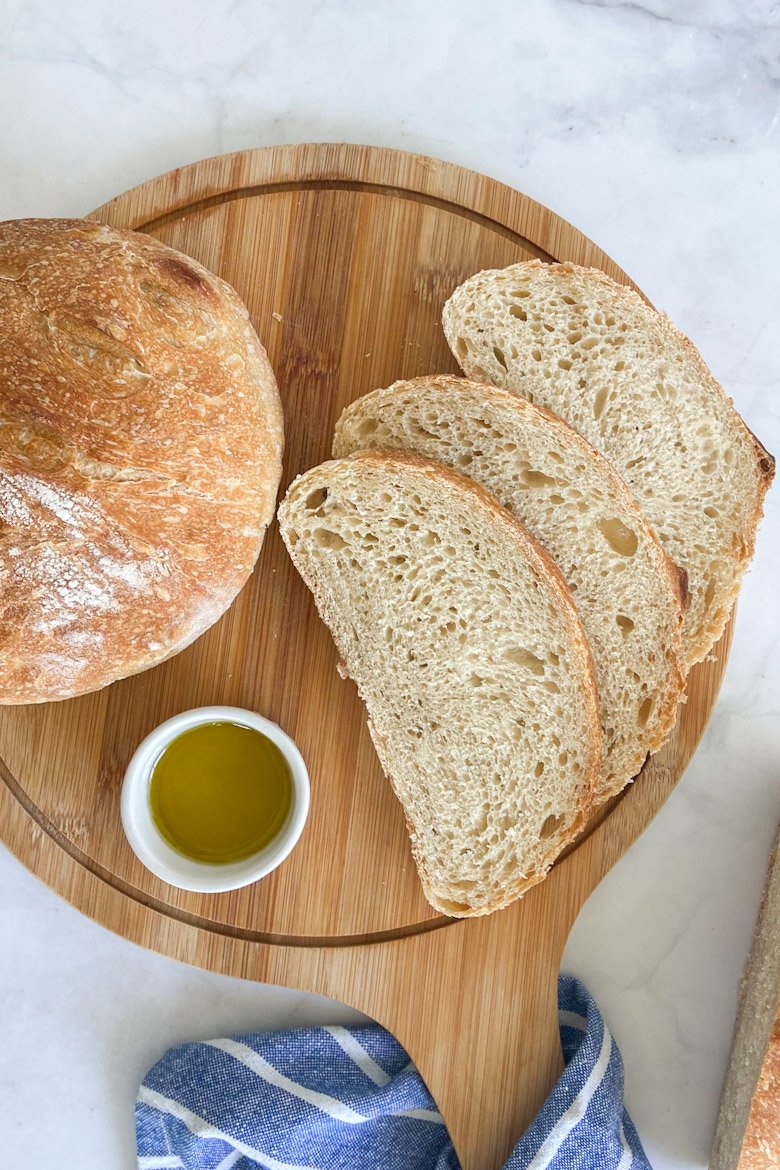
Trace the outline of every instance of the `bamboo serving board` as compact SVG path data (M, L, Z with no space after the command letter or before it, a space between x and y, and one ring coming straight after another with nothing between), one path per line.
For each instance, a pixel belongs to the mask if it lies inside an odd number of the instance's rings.
M353 1004L391 1029L413 1057L448 1122L464 1170L496 1170L543 1100L560 1068L555 984L565 939L584 900L657 812L685 768L708 719L725 666L730 630L711 660L692 671L678 726L671 742L523 900L488 918L455 922L435 913L421 895L400 808L378 766L355 687L337 675L335 649L273 526L269 531L253 578L220 623L182 654L155 669L75 701L0 710L0 811L3 839L25 864L79 909L127 938L179 959L224 973L306 989ZM152 180L98 209L91 218L142 230L195 257L234 285L245 300L277 374L287 423L283 489L297 473L328 457L334 423L346 403L373 388L423 373L456 371L440 327L441 305L459 282L474 271L530 258L569 260L601 268L621 282L631 281L602 251L552 212L499 183L444 162L383 149L338 145L313 145L249 151L204 161ZM154 877L135 859L120 830L119 801L122 776L133 750L153 727L179 711L211 703L250 707L279 722L298 741L312 778L312 810L302 841L279 870L252 887L219 896L177 891Z

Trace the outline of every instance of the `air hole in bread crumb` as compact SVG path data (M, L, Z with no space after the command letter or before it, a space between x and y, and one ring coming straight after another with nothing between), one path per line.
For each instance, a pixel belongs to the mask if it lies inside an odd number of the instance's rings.
M313 538L315 543L318 547L336 550L343 549L346 545L346 541L337 533L331 530L323 528L316 528L313 533Z
M481 687L484 681L482 677L476 674L472 674L469 679L469 685L475 688Z
M633 556L636 552L638 545L637 535L617 518L599 521L597 526L611 548L619 555L629 557Z
M541 487L556 486L558 481L550 477L539 471L529 469L522 472L520 476L521 482L528 487Z
M585 350L591 350L598 344L599 340L597 337L589 337L584 339L581 343L581 348Z
M541 777L545 769L545 765L543 761L538 761L535 767L534 772L534 776L537 778Z
M627 638L633 629L635 624L632 619L627 616L619 613L616 618L616 622L621 631L623 638Z
M565 304L572 305L576 304L576 299L568 295L562 295L562 299Z
M517 298L527 298L531 295L529 290L524 288L520 288L514 290L510 292L510 296Z
M494 346L493 351L494 356L504 370L507 370L507 362L504 354L502 350L498 347Z
M593 416L596 421L601 417L609 395L609 387L602 387L596 394L593 403Z
M469 904L444 898L437 898L442 913L446 916L458 915L463 914L467 914L472 908Z
M637 718L637 722L640 727L646 726L653 707L654 701L653 697L651 696L644 700L640 706Z
M527 321L527 313L517 305L510 305L509 311L512 316L522 321Z
M565 358L560 358L557 363L559 368L563 370L571 370L572 366L572 360Z
M531 351L531 355L533 359L539 363L542 359L542 354L540 349L536 348Z
M503 658L530 671L530 673L537 677L542 676L545 672L545 663L529 650L522 647L513 647L505 650L503 654Z
M423 426L421 422L418 421L411 424L411 429L416 436L421 437L428 437L434 439L438 437L435 433Z
M315 512L324 504L328 496L328 490L326 486L310 493L305 502L305 507L308 511Z
M540 829L540 838L547 839L555 833L559 827L561 822L559 817L550 813L545 819Z
M358 431L359 434L364 437L374 433L378 427L378 423L376 419L369 418L362 421L359 426Z
M712 506L708 506L703 509L704 515L710 518L716 518L719 514L717 509Z
M458 358L462 361L466 359L468 355L468 346L466 340L459 336L456 340L456 350Z

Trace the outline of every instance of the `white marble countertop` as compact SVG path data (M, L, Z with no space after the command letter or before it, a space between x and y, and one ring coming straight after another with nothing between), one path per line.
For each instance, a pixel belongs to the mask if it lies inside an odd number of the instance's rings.
M429 153L490 174L548 204L597 241L694 340L750 425L772 451L780 450L780 316L778 312L780 161L780 7L771 0L588 0L379 2L375 0L137 0L125 10L94 0L0 0L0 217L80 214L152 175L207 155L258 145L317 140L373 143ZM776 584L780 573L780 514L776 490L770 496L754 565L742 593L732 655L715 714L695 759L661 814L588 902L569 941L564 964L592 989L624 1053L627 1103L656 1170L705 1167L734 1017L736 990L751 934L778 807L780 663ZM3 1165L41 1170L126 1170L134 1164L132 1102L141 1075L171 1042L304 1021L346 1021L355 1013L314 997L212 975L143 951L80 916L0 850L0 1001L3 1023L0 1093L4 1106Z

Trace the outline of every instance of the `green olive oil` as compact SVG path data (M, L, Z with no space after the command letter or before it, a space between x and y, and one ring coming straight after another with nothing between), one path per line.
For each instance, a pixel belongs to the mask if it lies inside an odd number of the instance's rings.
M212 722L195 726L177 736L163 751L152 769L149 797L152 819L165 840L180 853L196 861L217 864L237 862L255 854L275 838L287 820L293 797L293 778L287 760L278 746L258 730L228 722Z

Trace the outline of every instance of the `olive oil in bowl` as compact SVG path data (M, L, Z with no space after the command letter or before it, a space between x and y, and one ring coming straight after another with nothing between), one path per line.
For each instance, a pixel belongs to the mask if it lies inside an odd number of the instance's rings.
M259 852L279 834L289 816L293 797L293 780L288 762L279 747L259 730L230 722L208 722L189 728L172 740L162 752L152 770L149 793L152 820L165 840L177 851L196 861L220 865L241 861Z
M163 722L146 736L128 763L122 788L121 819L127 840L141 863L157 877L178 888L201 893L222 893L255 883L282 864L299 840L309 814L310 788L307 766L294 740L275 723L254 711L228 706L210 706L185 711Z

